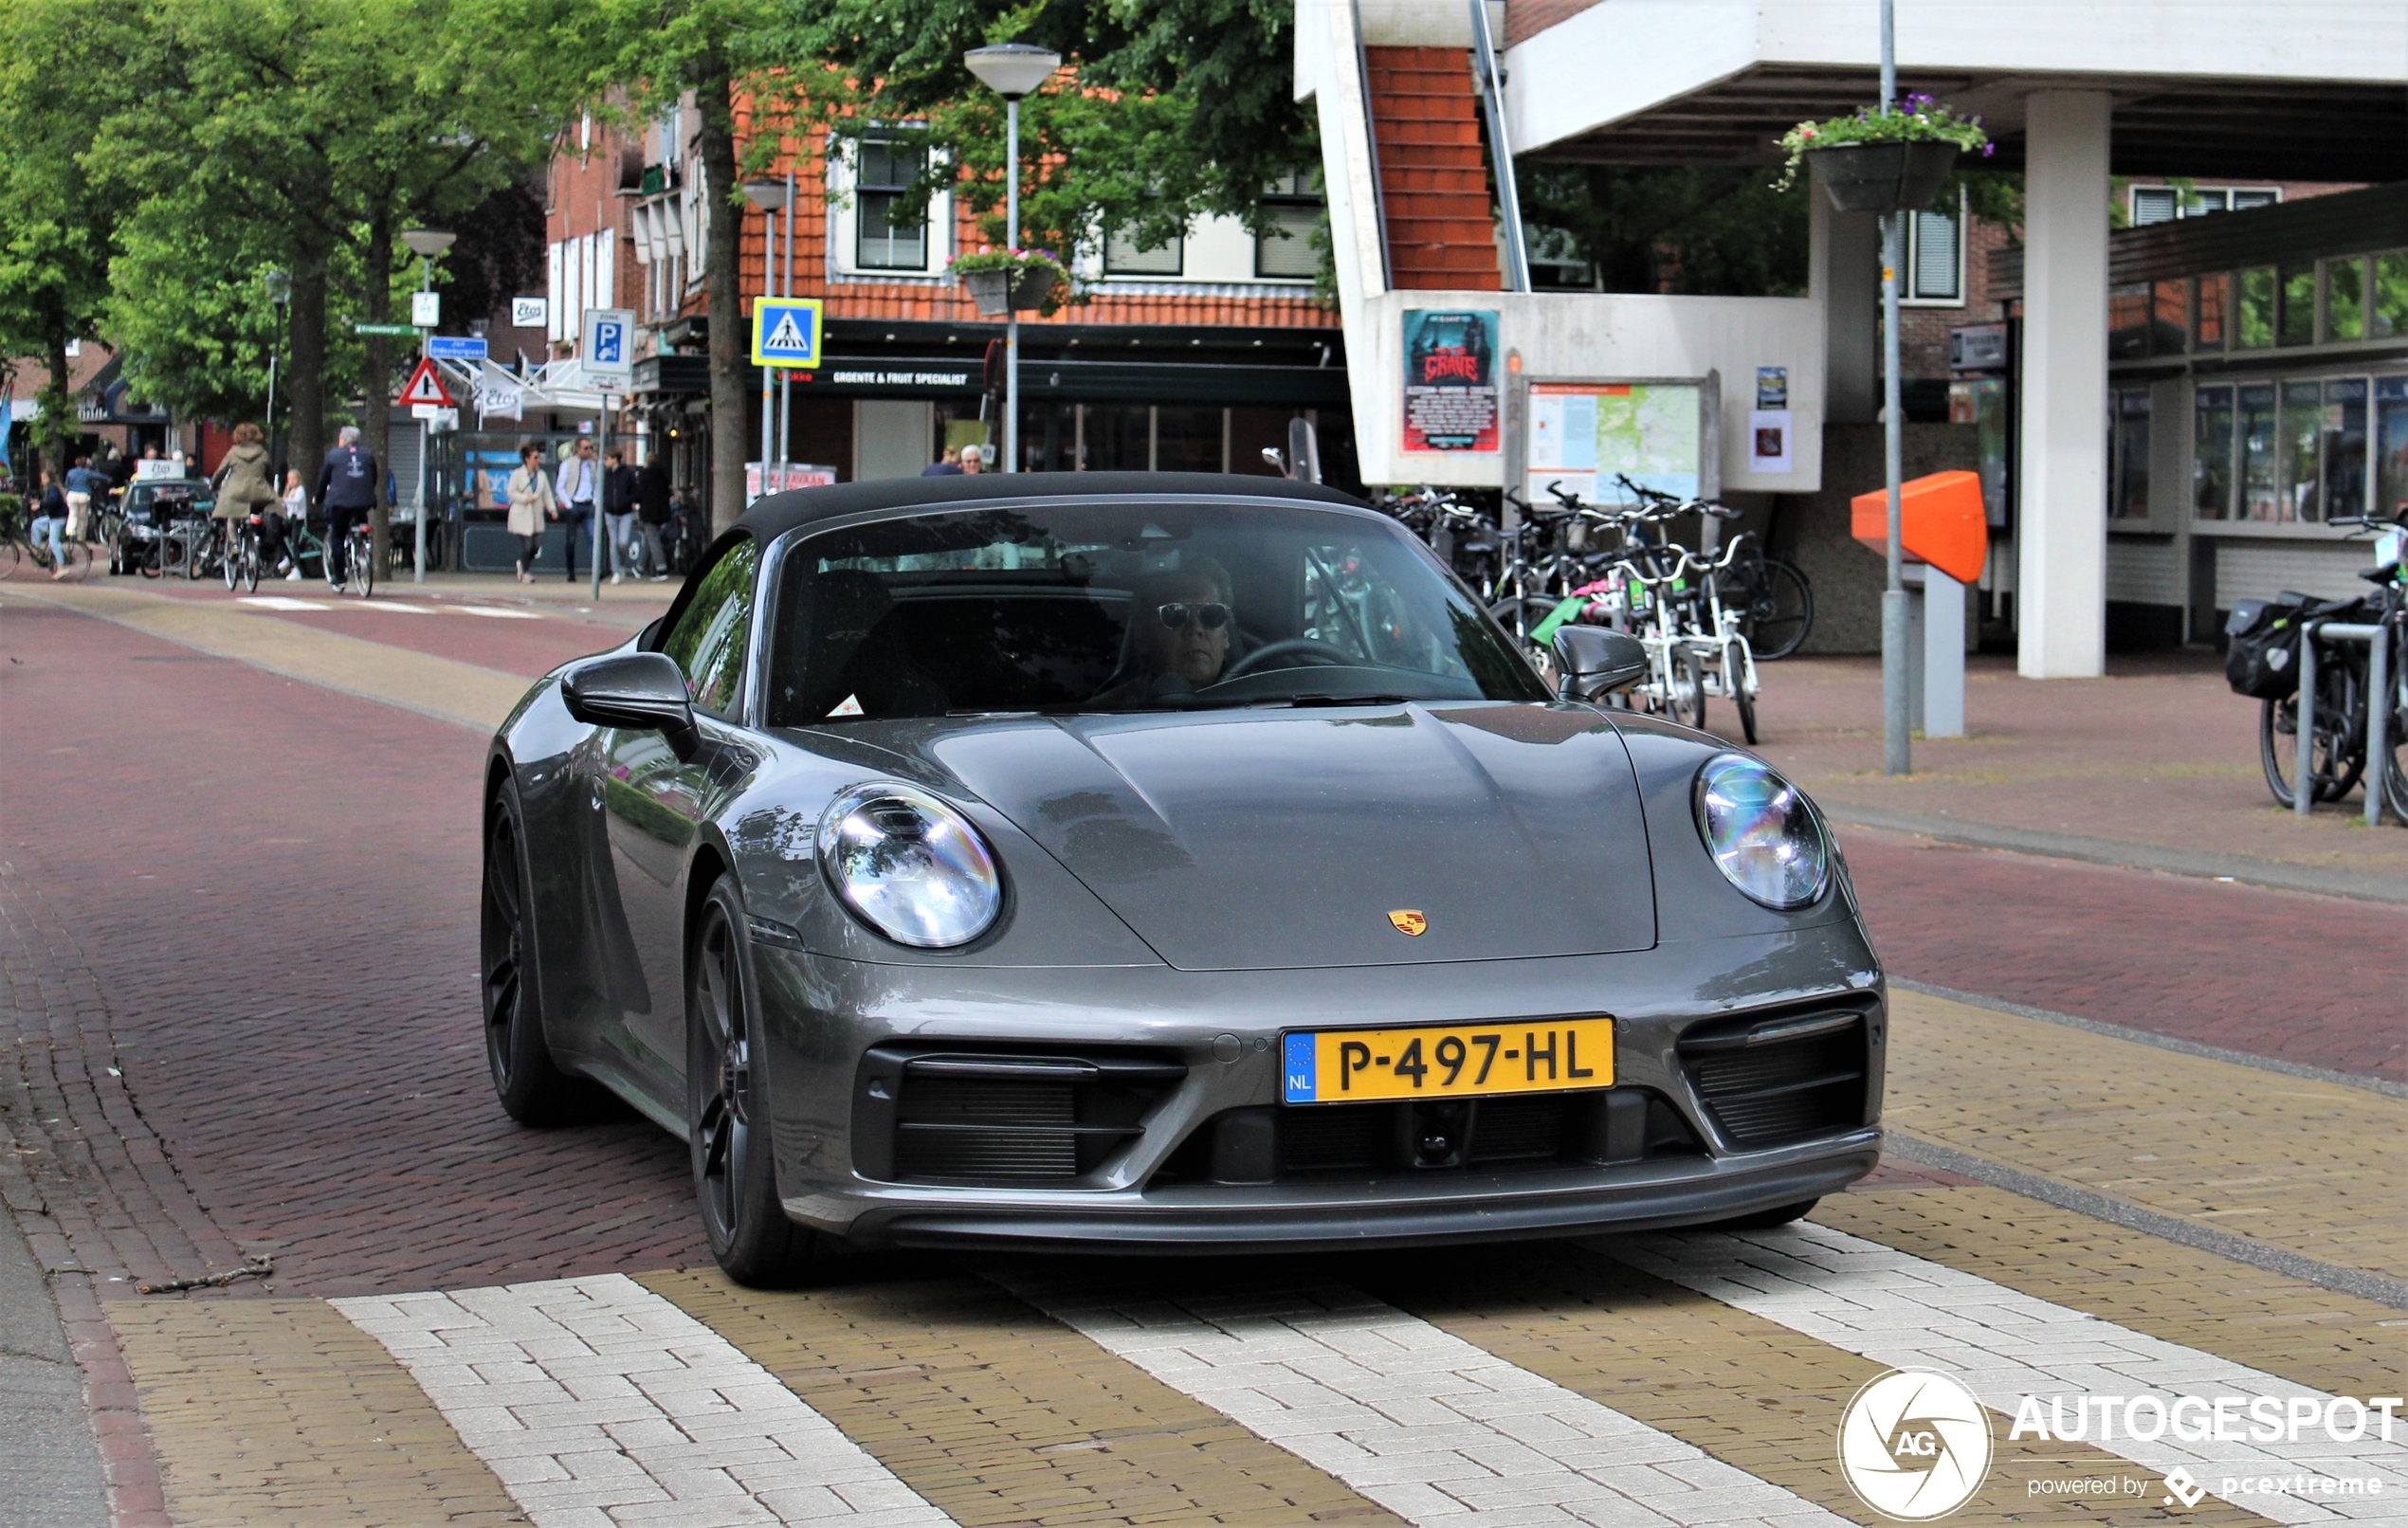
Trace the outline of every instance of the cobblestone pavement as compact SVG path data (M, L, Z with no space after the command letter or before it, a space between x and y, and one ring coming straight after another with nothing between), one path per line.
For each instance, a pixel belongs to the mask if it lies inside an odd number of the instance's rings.
M91 588L0 591L0 1192L50 1282L120 1523L1464 1523L1878 1524L1831 1463L1839 1407L1884 1367L1921 1362L1961 1373L2007 1415L2020 1394L2399 1395L2408 1380L2408 1225L2396 1182L2404 1128L2398 908L1847 830L1851 864L1892 973L1960 995L1898 994L1890 1123L1965 1171L1893 1161L1796 1230L1542 1245L1494 1254L1249 1260L1212 1268L921 1257L885 1260L837 1288L775 1295L729 1286L699 1246L682 1148L629 1117L533 1134L493 1107L472 1013L478 732L542 667L619 640L659 604L527 601L533 619L379 609L288 610ZM1997 1465L1961 1521L2399 1521L2408 1449L2378 1438L2175 1447L2162 1440L2010 1441L1998 1417ZM2257 1494L2254 1480L2302 1472L2385 1482L2383 1497ZM2197 1043L2187 1054L2012 1010L2016 1005ZM2162 1500L2158 1478L2180 1463L2215 1492L2187 1511ZM176 1296L136 1286L245 1268L265 1271ZM505 597L470 586L427 605Z

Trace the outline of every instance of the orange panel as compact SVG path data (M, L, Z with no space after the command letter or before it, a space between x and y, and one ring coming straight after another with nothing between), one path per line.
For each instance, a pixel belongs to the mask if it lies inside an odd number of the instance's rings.
M1901 484L1902 549L1908 559L1928 563L1963 584L1978 581L1987 556L1987 531L1979 478L1975 472L1959 470L1934 474ZM1852 537L1878 553L1887 555L1887 489L1854 496L1852 500Z

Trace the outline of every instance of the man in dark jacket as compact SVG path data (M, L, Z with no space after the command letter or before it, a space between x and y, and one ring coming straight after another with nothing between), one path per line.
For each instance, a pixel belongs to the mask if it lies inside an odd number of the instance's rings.
M662 535L671 517L671 485L666 464L657 455L640 471L637 488L637 517L651 581L665 581L667 575L667 560L665 555Z
M344 591L349 572L347 538L350 530L374 507L376 489L384 475L374 454L361 446L359 428L347 425L339 430L337 446L328 452L319 472L315 498L327 516L327 531L324 560L329 580L336 593Z
M642 569L634 530L638 490L638 472L633 466L626 464L623 451L615 446L606 454L602 486L602 504L611 560L611 583L619 584L624 573L641 578Z

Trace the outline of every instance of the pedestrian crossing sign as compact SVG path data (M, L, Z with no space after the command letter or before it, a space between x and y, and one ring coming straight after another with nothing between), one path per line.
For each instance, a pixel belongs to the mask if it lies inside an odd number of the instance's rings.
M813 368L819 365L822 326L822 304L819 300L761 298L754 300L751 362L763 367Z

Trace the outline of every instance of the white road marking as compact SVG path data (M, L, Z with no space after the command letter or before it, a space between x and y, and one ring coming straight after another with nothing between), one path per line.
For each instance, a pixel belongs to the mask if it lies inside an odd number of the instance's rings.
M362 602L359 608L382 610L422 614L438 613L438 608L415 605L391 600L369 599Z
M469 615L498 618L539 620L543 618L538 612L482 606L463 605L447 608L456 612Z
M1927 1368L1956 1375L1988 1406L2011 1419L2025 1395L2066 1398L2070 1421L2075 1396L2155 1396L2165 1406L2183 1394L2326 1398L2325 1393L2215 1355L2148 1336L1864 1239L1811 1223L1733 1235L1700 1232L1592 1239L1582 1245L1655 1276L1892 1368ZM2372 1422L2363 1440L2338 1443L2312 1426L2295 1443L2140 1441L2125 1437L2119 1421L2115 1436L2102 1440L2094 1425L2087 1442L2162 1475L2180 1465L2214 1493L2226 1478L2278 1479L2307 1474L2384 1481L2381 1496L2320 1497L2235 1493L2228 1501L2286 1524L2408 1521L2408 1443L2385 1443Z
M672 1303L621 1275L456 1292L335 1300L334 1307L381 1342L412 1375L469 1447L487 1463L538 1528L606 1528L637 1523L700 1528L744 1524L834 1524L846 1528L948 1528L952 1521L732 1345Z
M283 596L269 596L249 595L237 597L239 604L274 610L296 611L326 610L336 608L329 604Z
M1456 1528L1577 1522L1629 1528L1702 1525L1840 1528L1844 1521L1821 1507L1354 1290L1336 1286L1297 1293L1121 1301L1033 1280L1006 1277L1007 1287L1119 1356L1301 1458L1412 1522Z

